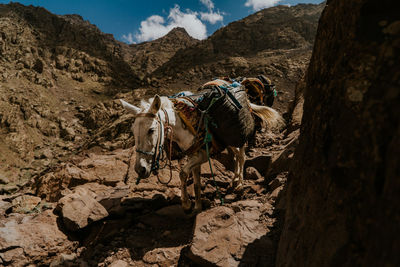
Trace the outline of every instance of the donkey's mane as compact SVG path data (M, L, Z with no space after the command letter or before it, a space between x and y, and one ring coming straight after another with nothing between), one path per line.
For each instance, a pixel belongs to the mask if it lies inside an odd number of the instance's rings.
M147 100L141 100L140 105L140 109L141 107L142 112L147 112L150 108L152 101L153 103L154 97L151 98ZM161 101L161 108L167 109L165 108L173 108L173 105L171 101L166 96L162 96L160 97Z

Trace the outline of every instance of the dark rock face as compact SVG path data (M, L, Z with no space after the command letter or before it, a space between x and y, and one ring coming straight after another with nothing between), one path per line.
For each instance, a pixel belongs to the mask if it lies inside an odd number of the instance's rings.
M321 17L315 45L306 80L304 111L299 145L295 152L294 167L289 176L286 198L287 208L284 227L280 241L277 258L277 266L395 266L400 263L400 230L399 225L400 205L399 154L400 112L400 70L398 66L400 51L400 17L393 7L394 1L357 0L359 1L329 1Z

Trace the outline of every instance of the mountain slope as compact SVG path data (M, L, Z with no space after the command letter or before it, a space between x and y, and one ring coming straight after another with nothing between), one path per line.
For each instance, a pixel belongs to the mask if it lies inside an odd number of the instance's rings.
M298 5L293 7L279 6L262 10L239 21L233 22L217 31L212 36L196 45L183 50L178 51L174 57L155 72L155 76L161 79L166 76L187 76L185 73L194 71L197 76L206 77L212 75L223 75L230 74L228 71L234 69L236 75L246 75L250 73L249 68L261 70L267 65L255 59L260 58L267 58L271 56L286 54L286 53L293 54L293 50L298 50L300 55L305 51L309 52L311 50L317 26L318 19L325 4L315 5L309 5Z
M141 43L136 45L131 45L130 52L132 56L129 63L136 75L137 75L143 80L145 76L146 76L170 60L174 56L177 51L193 46L199 42L199 40L193 38L188 34L184 28L175 28L166 35L158 39L148 42Z
M22 63L21 67L29 76L38 73L51 83L53 67L60 71L69 73L72 78L80 81L88 79L97 82L111 82L118 86L131 86L135 84L135 79L128 64L123 60L127 45L114 40L112 36L100 32L98 28L76 15L56 16L44 9L30 6L28 7L15 3L7 5L0 5L0 14L1 20L0 29L2 33L2 61L9 63L4 65L12 70L15 64Z

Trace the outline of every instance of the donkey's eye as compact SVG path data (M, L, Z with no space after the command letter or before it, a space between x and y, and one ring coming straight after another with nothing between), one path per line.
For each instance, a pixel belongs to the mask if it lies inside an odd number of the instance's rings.
M154 133L154 129L152 128L148 130L148 134L150 135Z

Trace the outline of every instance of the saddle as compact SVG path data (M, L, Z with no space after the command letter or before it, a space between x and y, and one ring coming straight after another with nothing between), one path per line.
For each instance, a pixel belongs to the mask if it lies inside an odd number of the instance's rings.
M244 86L248 97L251 103L259 105L266 105L271 107L273 105L274 99L277 95L277 90L276 92L275 86L270 79L263 75L259 75L255 78L248 78L240 77L233 79L226 77L217 78L204 84L204 85L199 88L199 90L213 86L230 86L238 83Z
M212 135L212 139L214 143L218 144L218 150L223 149L228 146L240 147L244 145L247 141L254 133L254 119L251 113L245 89L239 83L231 84L222 80L215 80L201 87L201 91L195 94L176 98L173 101L179 115L193 134L200 136L204 141L205 122L209 130Z
M187 128L196 138L196 142L186 151L177 154L177 158L181 158L185 154L190 154L196 151L204 145L205 136L206 136L205 126L203 122L203 116L201 110L199 110L197 101L198 101L202 98L197 98L194 96L188 96L182 95L169 99L173 102L175 110ZM223 150L221 145L217 142L215 138L212 138L211 143L211 153L215 154Z

